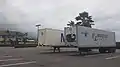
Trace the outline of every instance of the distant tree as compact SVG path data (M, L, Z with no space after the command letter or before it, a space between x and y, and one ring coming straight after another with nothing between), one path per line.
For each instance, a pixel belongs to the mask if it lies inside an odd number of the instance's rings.
M27 32L23 35L28 36L28 32Z
M25 33L23 38L24 46L26 44L27 40L28 33Z
M23 40L24 44L22 45L25 45L27 40L26 36L24 39L23 37Z
M75 18L77 21L81 20L79 21L81 22L77 22L76 25L78 25L88 27L92 28L90 27L93 27L90 25L94 25L93 22L95 21L92 20L92 16L89 16L88 12L83 12L78 14L80 15Z
M75 24L75 22L73 21L67 21L70 22L66 25L70 26L74 26Z

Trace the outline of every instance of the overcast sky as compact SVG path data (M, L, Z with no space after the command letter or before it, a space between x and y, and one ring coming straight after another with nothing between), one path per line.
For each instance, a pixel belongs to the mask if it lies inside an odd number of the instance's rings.
M39 23L42 25L42 28L46 28L44 27L50 28L63 29L63 27L67 24L69 20L74 20L74 19L80 12L87 11L93 16L93 20L95 21L95 25L94 28L98 28L100 29L112 31L116 32L116 40L119 41L120 39L120 7L119 0L0 0L0 20L1 26L5 27L1 24L11 24L11 27L16 27L14 28L19 29L23 31L36 32L36 30L35 25Z

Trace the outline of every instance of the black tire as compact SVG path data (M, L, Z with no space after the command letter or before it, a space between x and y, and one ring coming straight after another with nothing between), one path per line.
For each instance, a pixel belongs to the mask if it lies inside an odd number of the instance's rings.
M116 49L113 49L112 53L115 53L116 51Z
M103 48L99 48L99 52L102 53L106 53L106 50Z
M115 53L116 51L116 49L114 48L110 48L109 50L108 48L108 53Z
M88 49L88 51L92 51L92 49Z
M79 47L78 49L79 55L82 55L81 49Z

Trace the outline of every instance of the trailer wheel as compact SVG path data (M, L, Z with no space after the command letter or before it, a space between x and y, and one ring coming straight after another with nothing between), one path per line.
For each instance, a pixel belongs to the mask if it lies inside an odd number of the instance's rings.
M103 48L99 48L99 52L102 53L106 53L106 50Z
M116 51L116 49L114 48L110 48L109 50L108 48L108 53L115 53Z
M56 48L58 49L58 52L60 52L60 47Z
M80 48L78 48L79 55L83 54L82 53L80 50Z

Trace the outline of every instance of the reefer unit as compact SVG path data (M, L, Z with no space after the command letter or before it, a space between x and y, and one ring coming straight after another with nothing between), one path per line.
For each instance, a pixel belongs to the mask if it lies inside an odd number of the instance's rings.
M39 35L38 44L41 45L47 46L58 45L64 45L61 41L61 35L63 35L63 30L54 29L48 28L44 28L46 29L40 29L39 31Z

